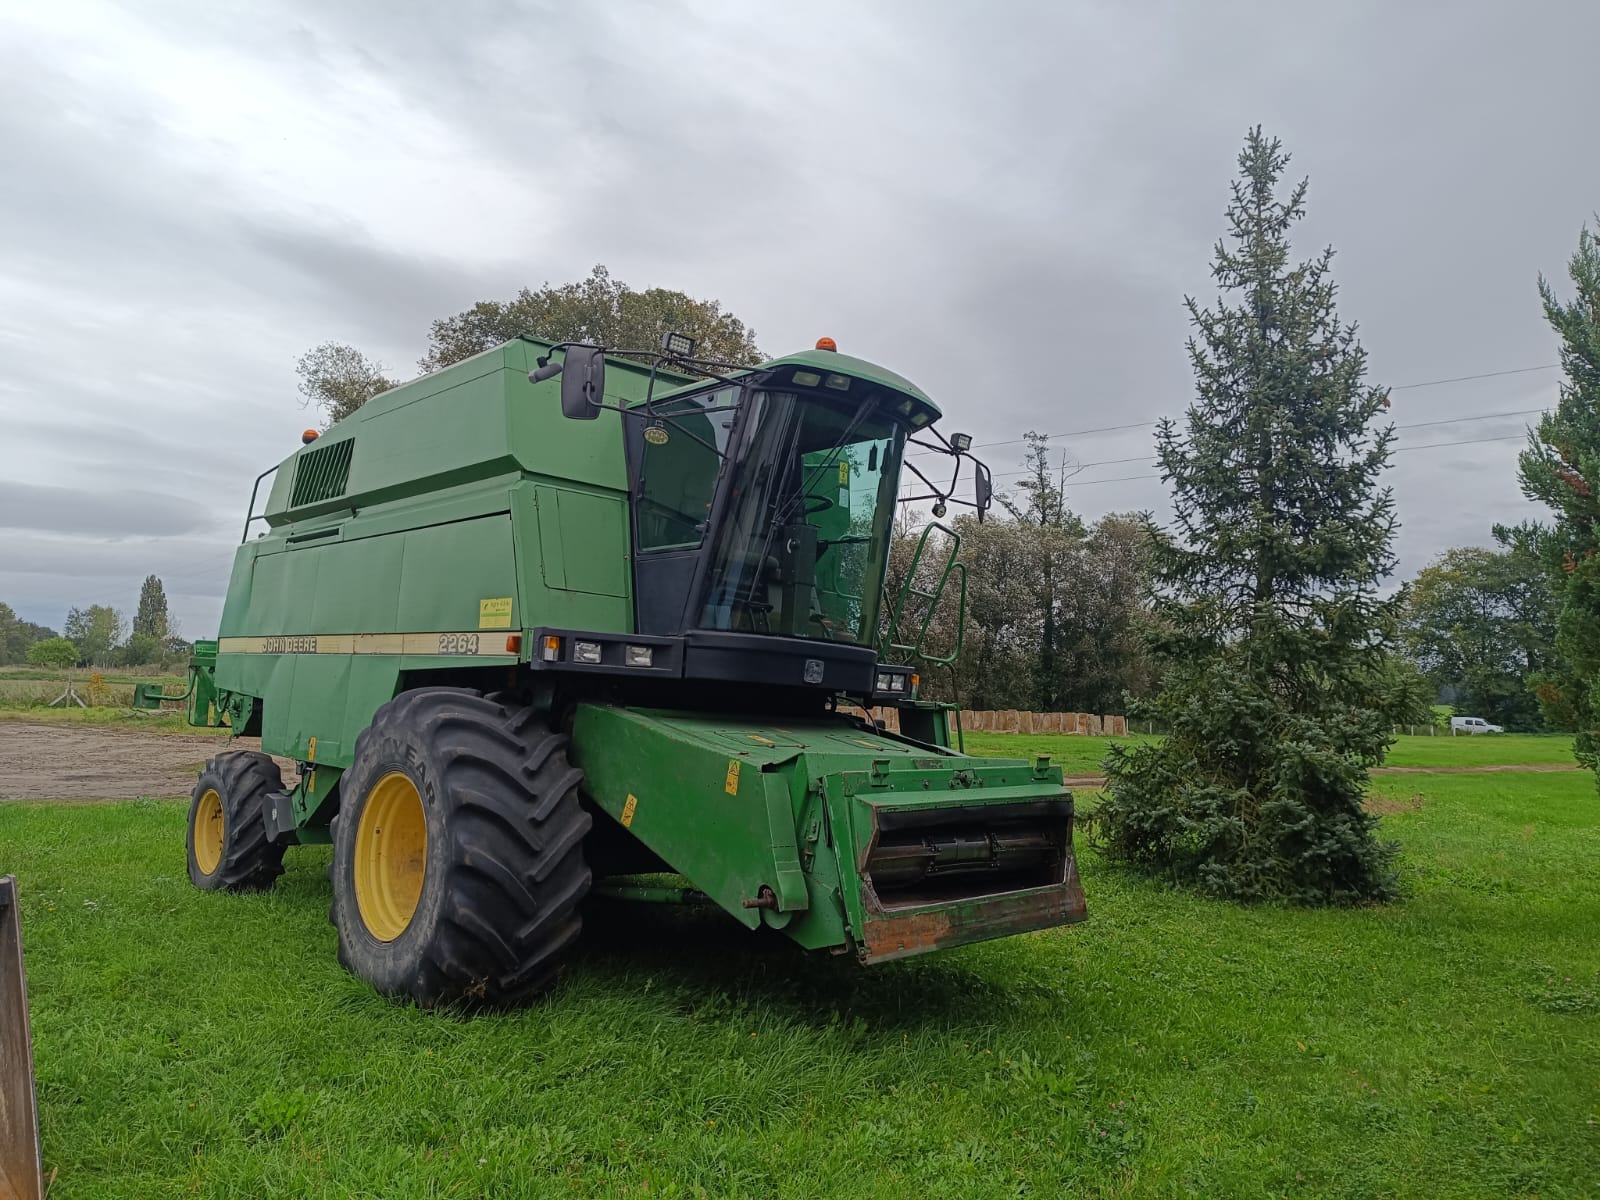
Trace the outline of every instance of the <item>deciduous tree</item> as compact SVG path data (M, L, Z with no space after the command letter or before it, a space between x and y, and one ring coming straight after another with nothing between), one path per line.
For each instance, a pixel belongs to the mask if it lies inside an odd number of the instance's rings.
M63 631L66 638L75 644L83 660L92 665L109 666L113 650L121 644L126 633L127 623L121 612L109 606L93 605L86 608L74 608L70 610Z
M303 354L296 363L296 372L299 377L298 389L308 402L322 411L325 427L347 417L375 396L396 386L400 382L388 377L382 365L351 346L326 342Z
M1149 564L1145 523L1133 516L1110 514L1088 528L1065 508L1058 471L1049 468L1043 439L1039 439L1037 462L1046 466L1029 481L1046 485L1039 493L1024 489L1001 506L1005 514L981 525L968 514L955 518L952 526L961 538L960 559L968 570L968 598L964 646L953 673L925 672L924 693L935 698L959 698L968 708L1109 713L1124 711L1128 695L1147 692L1154 676L1147 644ZM888 575L888 594L898 596L921 528L906 521L897 528ZM953 583L934 614L928 644L935 653L948 654L955 646L956 587ZM930 551L917 580L923 590L933 589L944 558Z
M588 277L575 282L522 290L509 300L484 300L463 311L434 321L429 329L427 352L417 364L422 372L438 370L524 334L557 341L589 341L621 350L655 350L666 331L685 333L698 341L697 356L742 365L763 361L752 330L715 300L698 300L682 292L659 288L634 290L597 264ZM323 413L325 426L345 418L376 396L398 385L381 363L351 346L329 342L308 351L296 362L300 393Z
M418 364L421 370L431 372L523 334L559 341L588 341L619 349L656 350L664 332L681 332L698 340L698 356L738 364L753 364L763 360L752 330L715 300L697 300L682 292L659 288L635 291L597 264L587 278L571 283L523 289L509 301L482 301L460 313L432 322L427 353Z
M1408 587L1403 622L1403 645L1435 688L1449 693L1457 710L1479 716L1512 730L1538 730L1545 727L1529 681L1551 665L1557 608L1548 573L1533 556L1514 547L1495 549L1463 547L1447 550L1420 571Z
M55 632L47 627L20 619L8 604L0 603L0 664L6 665L19 664L25 662L28 649L36 642L56 636Z
M32 665L56 669L66 669L71 667L78 661L79 651L72 641L57 636L38 641L28 648L27 661Z

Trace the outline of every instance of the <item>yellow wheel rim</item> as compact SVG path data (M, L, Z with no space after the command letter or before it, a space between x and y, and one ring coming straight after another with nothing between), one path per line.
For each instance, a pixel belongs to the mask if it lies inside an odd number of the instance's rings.
M353 880L357 905L363 924L375 939L386 943L397 938L408 928L417 907L425 877L427 841L426 818L419 792L409 776L396 770L380 778L368 794L355 835Z
M193 822L193 843L196 862L202 874L209 876L217 870L221 860L224 842L224 823L222 806L219 794L215 789L208 789L202 795L194 811Z

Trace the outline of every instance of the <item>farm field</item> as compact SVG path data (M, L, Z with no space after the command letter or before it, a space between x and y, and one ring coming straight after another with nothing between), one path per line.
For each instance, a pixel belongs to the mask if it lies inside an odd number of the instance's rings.
M1215 903L1118 870L1079 846L1091 917L1085 924L863 970L694 912L596 908L565 983L528 1012L464 1019L390 1005L341 971L327 919L326 847L291 850L286 877L265 897L199 894L184 876L182 802L150 799L92 806L14 802L0 804L0 869L20 876L47 1170L56 1172L51 1198L189 1195L452 1196L1591 1196L1600 1162L1600 802L1587 772L1547 772L1381 776L1372 803L1401 849L1406 899L1385 908L1309 911ZM1507 739L1430 739L1472 755L1492 744L1537 764L1543 751Z
M113 707L130 705L135 683L160 682L170 693L181 693L188 682L184 674L164 673L156 668L148 673L109 669L99 672L84 669L72 672L75 691L93 706ZM42 707L62 694L66 686L66 679L60 670L0 666L0 709ZM98 686L93 682L98 674Z

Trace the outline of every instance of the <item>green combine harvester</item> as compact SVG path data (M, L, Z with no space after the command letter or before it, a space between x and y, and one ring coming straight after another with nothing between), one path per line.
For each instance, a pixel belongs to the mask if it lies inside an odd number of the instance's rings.
M585 898L709 901L741 923L872 963L1084 918L1072 842L1072 804L1058 766L962 755L957 710L918 698L919 675L950 662L926 649L935 607L965 604L965 577L950 530L930 525L898 595L884 593L901 469L925 481L937 517L949 502L988 507L989 472L967 454L971 439L934 432L939 410L908 380L820 343L818 349L743 368L696 359L690 340L669 334L660 351L619 357L598 347L521 338L382 394L280 464L259 517L253 495L215 643L198 643L187 701L191 720L261 737L264 750L300 764L292 787L268 753L228 750L207 762L193 792L187 843L189 876L203 890L269 888L290 845L332 842L332 911L342 963L380 991L425 1005L515 1005L547 989L579 934ZM953 457L950 486L935 485L905 457L908 443ZM952 497L963 458L972 464L974 499ZM868 714L885 706L898 710L897 733Z

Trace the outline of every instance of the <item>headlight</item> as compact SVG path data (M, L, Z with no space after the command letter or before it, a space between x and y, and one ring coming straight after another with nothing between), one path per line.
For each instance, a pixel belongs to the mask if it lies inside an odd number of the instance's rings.
M625 662L626 666L649 668L653 663L653 648L648 646L626 645L625 650Z
M601 645L597 643L582 641L575 641L573 653L574 662L586 664L600 664L602 660Z
M892 692L902 692L906 691L907 678L904 674L885 672L879 672L876 678L876 691L881 693Z

